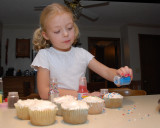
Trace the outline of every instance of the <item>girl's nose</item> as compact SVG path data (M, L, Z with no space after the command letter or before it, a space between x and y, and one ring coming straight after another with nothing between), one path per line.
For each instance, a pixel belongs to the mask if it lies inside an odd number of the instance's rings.
M68 36L68 32L65 28L63 31L63 34L65 37Z

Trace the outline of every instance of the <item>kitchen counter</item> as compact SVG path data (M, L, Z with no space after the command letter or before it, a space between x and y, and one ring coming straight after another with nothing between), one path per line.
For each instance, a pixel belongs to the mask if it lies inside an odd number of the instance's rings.
M94 115L88 115L88 119L86 123L77 125L72 125L64 122L62 117L61 116L57 116L56 118L56 122L54 124L47 126L40 126L42 127L49 128L156 128L160 127L160 115L158 101L160 99L160 95L146 95L144 96L130 96L124 97L123 104L122 108L118 108L114 109L105 108L103 113L102 114ZM3 128L31 128L40 127L32 125L29 120L21 120L16 117L16 109L0 108L0 127Z

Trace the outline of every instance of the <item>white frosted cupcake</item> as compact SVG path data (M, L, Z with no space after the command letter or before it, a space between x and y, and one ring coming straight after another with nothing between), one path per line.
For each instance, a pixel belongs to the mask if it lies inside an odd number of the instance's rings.
M89 107L86 102L82 101L69 101L71 102L66 102L61 104L63 114L63 118L64 122L72 124L81 124L86 122L87 121L88 111Z
M65 96L54 98L53 102L58 106L58 108L57 115L61 116L62 115L61 104L65 102L69 102L73 100L75 100L77 99L73 96L69 95L65 95Z
M56 118L57 106L53 103L49 101L41 100L38 101L38 102L30 107L29 106L29 110L30 120L33 125L44 126L49 125L54 123Z
M118 93L112 92L113 93L108 93L104 95L105 105L105 107L110 108L115 108L122 107L123 97L123 96Z
M89 105L89 109L88 114L98 114L102 113L104 106L104 100L98 97L94 96L89 96L83 99L83 101L84 101Z
M22 99L18 100L18 102L14 104L14 105L16 109L17 117L20 119L25 120L29 120L30 118L29 114L29 110L28 110L30 106L32 106L36 100L37 99L33 100L35 99L20 100Z

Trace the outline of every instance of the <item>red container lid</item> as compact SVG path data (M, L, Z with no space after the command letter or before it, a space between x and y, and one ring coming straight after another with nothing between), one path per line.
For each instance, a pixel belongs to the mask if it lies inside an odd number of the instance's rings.
M5 98L5 102L8 102L8 100L9 99Z

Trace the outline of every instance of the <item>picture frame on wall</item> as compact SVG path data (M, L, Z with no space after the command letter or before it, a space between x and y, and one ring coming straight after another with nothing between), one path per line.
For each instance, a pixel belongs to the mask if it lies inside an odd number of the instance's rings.
M20 39L16 38L16 58L30 58L30 39Z

